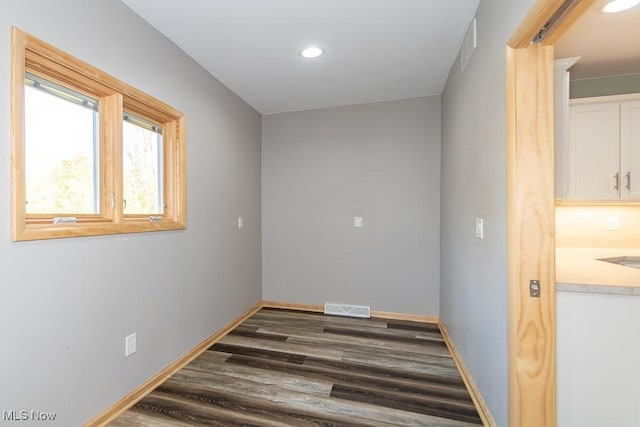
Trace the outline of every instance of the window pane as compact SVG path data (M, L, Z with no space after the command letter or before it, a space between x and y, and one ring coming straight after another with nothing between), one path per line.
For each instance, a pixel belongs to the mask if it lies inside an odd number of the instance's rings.
M57 92L46 86L45 80L35 84L31 81L25 87L25 164L26 214L88 214L99 213L98 205L98 170L97 113L80 102L71 102L73 91Z
M129 215L157 215L163 213L163 190L162 185L163 181L162 172L163 159L162 154L162 141L161 126L150 123L145 120L126 114L123 123L123 184L124 214Z

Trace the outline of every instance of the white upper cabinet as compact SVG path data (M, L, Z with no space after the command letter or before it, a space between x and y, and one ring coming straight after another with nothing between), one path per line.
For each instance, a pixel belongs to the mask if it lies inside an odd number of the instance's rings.
M573 105L570 108L569 129L569 155L568 188L567 199L572 200L614 200L619 199L620 137L620 105L616 103L599 104Z
M640 200L640 99L639 101L627 102L621 104L621 174L623 174L622 180L621 199L631 199Z
M640 101L627 95L619 97L603 97L572 100L569 109L569 137L567 143L567 154L568 160L566 170L558 171L567 182L566 199L572 201L595 201L640 200Z
M577 57L569 57L571 58L556 59L554 62L554 115L555 129L554 133L555 141L555 154L556 184L555 188L556 198L563 199L567 197L567 173L560 173L568 171L568 151L569 117L570 81L570 73L569 69L581 58Z

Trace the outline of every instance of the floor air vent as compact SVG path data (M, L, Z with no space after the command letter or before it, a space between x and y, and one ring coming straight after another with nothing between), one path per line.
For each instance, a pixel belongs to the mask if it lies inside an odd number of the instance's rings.
M324 314L333 315L353 317L370 318L370 307L366 306L360 306L341 304L329 303L325 303L324 310Z

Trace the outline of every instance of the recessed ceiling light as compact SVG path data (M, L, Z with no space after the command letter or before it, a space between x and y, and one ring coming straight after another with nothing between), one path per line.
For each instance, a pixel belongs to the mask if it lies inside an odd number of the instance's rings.
M320 56L323 54L323 50L320 48L314 46L312 47L308 47L301 51L301 55L305 58L315 58Z
M636 6L640 4L640 0L612 0L605 5L602 10L606 13L614 13L621 12Z

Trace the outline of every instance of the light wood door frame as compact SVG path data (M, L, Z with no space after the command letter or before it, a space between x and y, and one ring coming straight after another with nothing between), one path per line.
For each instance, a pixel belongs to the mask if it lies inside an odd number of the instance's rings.
M556 425L555 246L554 122L553 118L554 88L554 65L553 44L596 0L581 0L566 14L542 44L532 44L531 40L562 6L563 0L538 0L518 28L506 47L507 71L507 145L508 297L508 341L509 427L551 427ZM540 287L540 297L530 297L530 283L536 279Z

